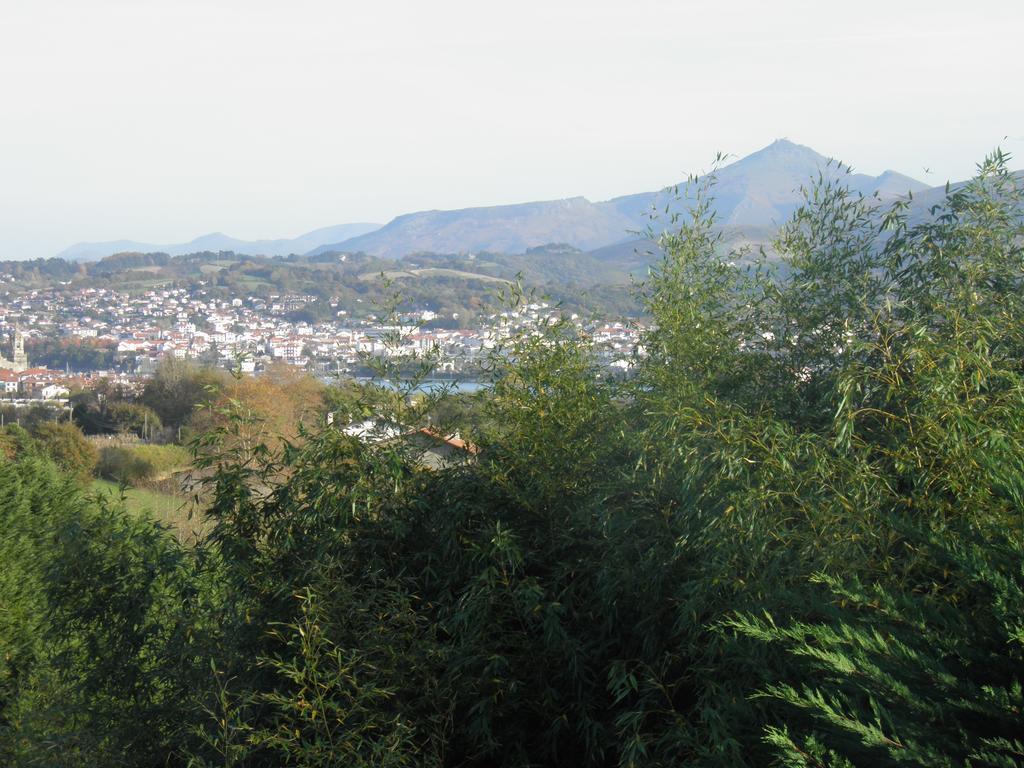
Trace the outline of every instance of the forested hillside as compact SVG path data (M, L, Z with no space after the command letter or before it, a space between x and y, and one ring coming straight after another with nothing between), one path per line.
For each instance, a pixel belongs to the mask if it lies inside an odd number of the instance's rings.
M32 290L71 294L93 288L140 294L147 291L183 288L222 300L253 296L264 299L285 294L301 293L322 301L309 307L322 315L311 320L333 319L328 299L347 308L353 317L366 318L390 293L387 280L398 280L411 305L431 308L448 317L457 312L465 325L486 306L494 309L491 299L495 286L518 278L578 311L583 305L612 317L641 310L629 291L631 276L643 277L654 258L651 243L632 242L619 247L611 258L603 254L564 253L541 248L520 256L498 253L460 254L417 253L402 259L381 259L360 253L294 257L254 257L228 252L201 252L172 257L164 253L120 253L92 263L74 263L59 259L0 262L0 280L13 298Z
M768 766L1024 766L1024 229L1021 184L997 152L924 223L908 223L906 203L883 204L830 177L811 187L772 247L782 262L723 256L710 179L689 187L688 211L659 242L661 256L637 299L654 322L627 378L599 377L591 344L574 323L554 323L492 351L490 385L471 406L447 403L444 391L411 400L415 379L382 392L371 405L380 422L472 436L471 460L426 469L413 440L365 441L334 426L296 429L276 437L240 394L217 401L195 442L197 499L209 533L192 543L109 500L92 498L26 434L8 429L0 450L0 764L16 766ZM380 372L406 377L429 370L430 357ZM508 302L527 300L512 286Z

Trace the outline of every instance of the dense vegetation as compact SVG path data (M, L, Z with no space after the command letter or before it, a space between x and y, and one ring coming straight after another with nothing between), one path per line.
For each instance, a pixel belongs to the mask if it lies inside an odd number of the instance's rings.
M629 380L600 379L588 341L568 322L510 341L492 357L494 385L472 413L477 460L438 471L422 469L403 440L368 445L333 428L268 429L268 411L248 407L242 388L217 401L194 445L211 531L198 545L182 545L167 531L108 502L90 500L15 434L0 472L0 644L0 762L13 765L348 766L720 766L1024 766L1024 273L1021 189L997 153L925 223L909 227L899 206L884 212L835 181L820 181L778 238L785 272L751 260L722 260L706 187L676 234L663 238L664 259L643 289L643 302L656 321ZM413 427L442 414L459 421L467 411L424 399L381 397L378 414Z
M99 342L92 340L79 340L46 338L30 340L25 346L29 358L35 366L59 370L70 370L76 372L98 370L108 370L113 367L116 357L116 344Z
M311 297L307 303L289 313L289 320L311 322L336 321L339 308L359 319L370 317L391 291L382 275L400 282L411 306L436 311L438 326L471 327L485 308L496 309L491 300L495 287L518 277L574 310L599 310L607 315L634 314L641 309L630 289L630 274L644 275L652 256L647 243L624 245L609 256L540 249L523 255L495 253L461 254L416 253L401 259L384 259L360 253L278 257L249 256L230 252L203 252L172 257L165 254L122 253L89 263L67 262L61 259L0 262L0 275L10 276L14 296L29 288L71 292L86 288L102 288L133 292L164 288L180 288L202 292L207 298L221 300L296 294ZM115 356L112 349L94 343L39 341L29 351L32 359L62 369L67 365L76 370L108 368Z

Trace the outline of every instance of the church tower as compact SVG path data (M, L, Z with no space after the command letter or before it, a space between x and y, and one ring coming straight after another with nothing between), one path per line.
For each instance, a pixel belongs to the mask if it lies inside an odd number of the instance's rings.
M14 334L13 351L13 361L17 370L26 370L28 367L28 361L24 346L24 337L19 329L15 328Z
M16 328L13 334L13 360L7 360L0 354L0 369L9 370L16 372L21 372L27 370L29 366L27 357L24 346L24 338L20 330Z

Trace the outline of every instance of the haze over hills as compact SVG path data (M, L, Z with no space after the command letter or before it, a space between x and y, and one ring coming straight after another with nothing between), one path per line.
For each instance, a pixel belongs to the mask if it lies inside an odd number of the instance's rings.
M400 215L382 227L375 224L346 224L316 230L294 239L243 241L216 232L182 244L158 245L128 241L79 243L57 255L71 259L97 259L120 251L163 252L173 255L209 250L271 256L295 254L319 255L332 252L363 252L372 256L395 258L418 252L461 253L484 251L518 254L547 243L563 243L588 251L631 242L650 225L649 212L682 209L685 205L673 201L673 195L663 190L622 196L601 202L592 202L583 197L446 211L432 210ZM853 172L809 148L783 139L717 170L714 197L719 220L725 227L770 229L788 218L801 201L800 189L820 173L829 179L843 177L853 190L887 199L928 189L928 185L890 169L877 177Z
M445 211L425 211L399 216L377 231L341 242L316 248L311 255L334 251L360 251L376 256L396 258L409 253L424 252L450 253L481 251L521 253L532 247L555 242L567 243L584 251L628 239L628 231L638 229L639 218L626 216L600 203L594 203L582 197L566 199Z
M232 251L251 255L282 256L293 254L303 254L323 244L356 237L379 228L381 224L367 223L351 223L320 228L291 239L267 239L251 241L237 239L218 232L200 236L186 243L172 244L156 244L125 240L77 243L56 255L68 260L96 260L120 252L166 253L172 256L203 251Z
M402 215L376 231L315 249L313 254L337 251L363 252L377 256L394 258L420 251L444 253L491 251L520 254L532 247L551 242L566 243L586 251L635 240L635 232L647 229L651 210L673 209L672 195L662 190L629 195L595 203L581 197L560 200L447 211L427 211ZM800 189L820 173L829 178L845 177L849 187L865 194L878 193L883 200L927 189L928 185L891 170L876 177L854 173L805 146L780 139L761 150L717 170L714 192L717 212L722 225L737 227L769 227L785 221L801 201ZM678 192L685 194L685 184Z

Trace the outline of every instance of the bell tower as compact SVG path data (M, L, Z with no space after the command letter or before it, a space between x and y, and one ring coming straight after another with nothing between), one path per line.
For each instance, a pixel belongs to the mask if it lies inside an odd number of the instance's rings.
M24 337L19 329L15 327L13 345L13 362L18 370L24 370L28 368L28 361L24 346Z
M15 328L13 335L12 354L12 360L7 360L0 354L0 369L21 372L27 370L29 366L27 357L24 346L24 338L19 329Z

